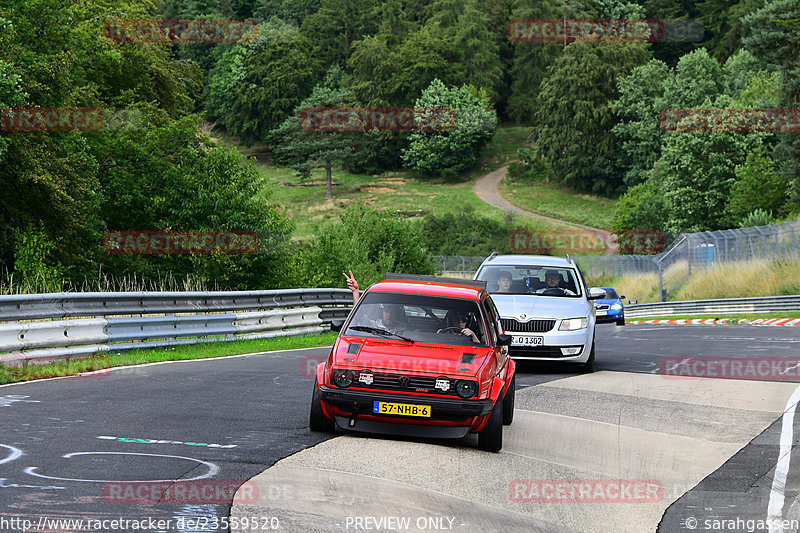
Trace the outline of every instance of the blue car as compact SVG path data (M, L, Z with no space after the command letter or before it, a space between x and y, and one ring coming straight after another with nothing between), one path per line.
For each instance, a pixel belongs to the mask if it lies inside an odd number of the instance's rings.
M621 300L626 296L619 296L613 287L600 287L606 293L604 298L599 299L594 302L596 313L596 323L608 323L615 322L619 327L625 324L623 304Z

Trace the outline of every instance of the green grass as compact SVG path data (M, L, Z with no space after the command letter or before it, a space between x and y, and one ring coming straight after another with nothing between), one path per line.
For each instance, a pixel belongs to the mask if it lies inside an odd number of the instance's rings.
M378 176L364 176L349 174L337 169L333 172L333 201L325 202L324 170L312 173L311 186L299 186L299 180L292 170L258 162L256 166L263 177L265 191L269 191L269 201L283 205L289 218L296 224L295 238L299 240L310 239L327 220L336 220L351 204L361 201L380 210L390 210L413 220L427 214L460 213L470 206L479 214L499 220L507 219L510 215L481 201L472 190L474 180L458 183L446 182L442 180L424 180L401 173L389 173ZM514 227L536 230L565 229L564 225L522 217L513 217Z
M528 139L531 133L531 127L505 126L499 126L493 137L482 150L478 163L475 168L471 170L466 174L465 178L474 179L493 171L517 159L517 152L521 147L530 146Z
M28 381L39 379L77 375L81 373L115 367L166 361L212 358L258 352L306 348L332 345L338 335L334 332L325 332L317 335L282 337L225 342L216 342L151 349L133 350L117 353L109 353L81 359L59 361L40 365L29 364L24 371L22 367L14 366L0 365L0 384Z
M505 179L499 184L499 190L505 199L516 206L531 212L601 229L610 229L613 221L613 212L616 204L616 200L594 195L577 193L555 184L541 181L533 182L526 180L519 180L507 175Z
M421 178L409 172L396 172L370 176L349 174L338 168L333 171L333 201L325 201L325 173L321 168L313 172L311 178L302 184L292 169L271 165L266 156L267 148L263 145L243 146L237 144L237 138L213 131L212 136L228 146L235 146L247 157L257 157L257 161L253 163L263 178L264 196L269 196L269 203L282 205L288 216L296 225L293 239L301 241L310 239L327 220L334 220L352 204L361 201L378 209L392 211L413 220L428 214L458 213L471 206L477 213L499 220L512 216L481 201L471 190L476 179L517 159L517 151L528 144L530 127L500 126L482 151L477 166L460 177L460 181ZM509 201L526 209L557 218L603 228L609 225L614 201L592 196L575 194L550 184L546 187L516 184L516 189L525 190L524 194L513 194L532 204L543 192L547 195L546 208L534 209L503 192ZM512 219L514 228L542 231L555 231L567 229L565 225L514 215ZM500 184L502 191L510 177Z

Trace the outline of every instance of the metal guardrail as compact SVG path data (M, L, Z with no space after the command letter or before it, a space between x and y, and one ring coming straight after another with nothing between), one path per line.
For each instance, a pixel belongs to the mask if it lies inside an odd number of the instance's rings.
M682 301L629 305L625 306L625 319L660 316L745 314L750 313L771 313L800 311L800 294L790 296L760 297L708 300Z
M0 296L0 362L39 360L43 361L132 349L316 333L326 330L322 325L336 318L345 318L351 309L352 293L345 289L291 289L287 290L224 292L178 292L64 293Z

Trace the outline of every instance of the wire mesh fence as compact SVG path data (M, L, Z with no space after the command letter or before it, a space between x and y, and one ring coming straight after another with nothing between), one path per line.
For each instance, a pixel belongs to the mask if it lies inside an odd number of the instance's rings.
M763 226L683 234L665 250L653 258L657 266L660 301L666 301L670 292L690 278L695 273L728 263L786 259L797 260L800 250L800 220Z
M437 272L443 276L471 278L484 260L486 257L454 256L433 256L432 261Z
M579 256L575 259L585 276L624 276L636 274L651 274L658 278L660 299L665 302L669 293L692 277L693 273L726 263L782 259L800 259L800 220L763 226L682 234L661 253L650 255ZM448 256L437 256L432 258L438 271L445 275L471 277L483 261L484 257Z

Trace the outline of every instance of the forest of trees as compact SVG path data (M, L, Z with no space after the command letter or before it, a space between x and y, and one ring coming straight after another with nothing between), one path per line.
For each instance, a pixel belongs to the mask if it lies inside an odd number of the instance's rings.
M152 278L167 272L240 289L333 283L338 273L286 268L286 264L309 265L329 247L334 227L307 248L275 246L270 252L245 256L110 256L101 248L104 231L131 229L231 229L290 236L293 228L279 207L271 204L252 165L242 165L239 153L212 141L200 128L205 119L247 144L266 143L274 153L274 161L307 174L311 168L341 167L365 175L406 168L422 178L455 179L474 164L497 123L531 126L530 148L515 171L535 178L542 173L570 188L619 198L615 227L659 229L671 234L777 221L800 214L800 133L668 132L658 121L664 108L800 108L800 6L793 0L365 0L5 0L0 7L0 107L135 109L137 120L96 131L0 133L0 273L21 278L34 273L46 280L93 278L101 271L113 275L132 273ZM518 42L509 38L509 21L522 18L634 18L698 20L705 32L700 42ZM393 131L311 135L297 127L297 114L304 109L336 104L354 107L433 107L444 104L475 120L450 132L417 133ZM260 23L257 37L237 44L114 43L104 38L103 25L111 19L252 19ZM420 271L431 270L424 260L408 251L425 231L406 241L360 249L368 263Z

